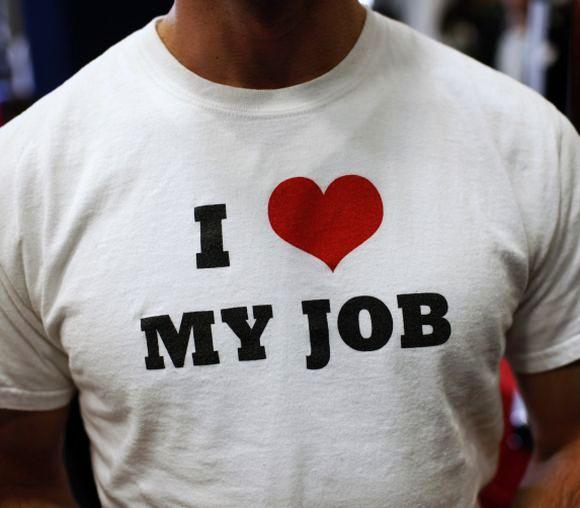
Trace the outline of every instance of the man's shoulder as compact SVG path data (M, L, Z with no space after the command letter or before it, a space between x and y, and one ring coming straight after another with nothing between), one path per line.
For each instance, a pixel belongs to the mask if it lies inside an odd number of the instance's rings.
M0 128L0 146L9 146L16 147L34 140L38 141L51 140L56 136L62 136L69 132L74 133L76 129L82 130L93 118L107 115L107 110L114 110L124 94L130 94L131 83L134 83L134 72L138 64L135 60L133 44L136 33L133 33L110 48L82 68L58 87L38 100L25 111Z
M507 126L544 120L557 121L557 110L553 105L533 89L455 49L424 35L402 23L391 19L385 19L387 32L391 34L391 38L387 37L387 44L392 43L393 47L388 50L389 57L393 59L395 71L402 74L408 90L418 91L417 95L422 101L427 96L433 101L459 108L476 119L481 118ZM385 69L389 68L392 64L386 63Z

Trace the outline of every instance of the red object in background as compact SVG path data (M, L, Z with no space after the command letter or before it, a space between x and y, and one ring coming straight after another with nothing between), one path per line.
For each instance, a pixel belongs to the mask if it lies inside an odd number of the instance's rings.
M510 419L512 409L517 388L515 379L507 362L502 359L500 374L500 389L502 398L504 425L504 432L500 446L500 452L497 472L493 479L480 493L481 508L509 508L512 500L522 479L531 456L530 451L523 447L517 448L510 444L515 431Z

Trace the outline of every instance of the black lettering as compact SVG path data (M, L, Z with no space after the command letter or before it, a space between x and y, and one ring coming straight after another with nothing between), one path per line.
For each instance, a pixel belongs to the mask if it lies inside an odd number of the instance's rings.
M449 339L451 332L451 327L449 321L442 317L448 312L448 304L446 300L442 295L434 293L413 293L415 294L397 295L398 306L402 309L404 325L404 333L401 337L401 344L402 348L407 348L428 347L442 345ZM422 329L422 325L430 325L433 330L431 334L424 335ZM421 305L430 307L430 313L426 314L421 314Z
M226 217L226 204L218 204L214 205L199 206L194 209L195 222L200 222L201 252L196 254L196 258L197 268L213 268L230 266L229 253L223 250L223 241L222 222Z
M141 330L145 332L147 344L148 354L145 358L146 370L165 369L164 359L159 352L158 338L161 339L175 368L183 368L185 361L185 357L190 335L193 329L195 351L192 355L194 365L203 365L219 363L219 353L213 349L213 341L211 331L211 326L214 322L213 311L195 312L183 314L178 332L168 315L155 316L141 319Z
M308 315L309 329L311 348L311 354L306 358L307 369L319 369L323 368L328 364L330 357L329 332L327 315L330 311L330 300L313 300L311 301L303 301L302 306L303 314Z
M241 346L238 350L238 357L240 361L259 360L266 358L265 348L261 345L260 340L266 325L273 316L272 307L271 305L252 306L255 322L252 328L248 323L248 312L246 307L229 308L221 310L222 321L227 324L241 341Z
M358 351L373 351L382 348L390 339L393 329L393 321L391 313L385 304L379 299L369 296L360 296L349 299L342 307L338 316L338 330L343 341L352 348ZM371 321L372 327L370 336L367 338L363 337L360 328L360 312L364 310L368 311Z

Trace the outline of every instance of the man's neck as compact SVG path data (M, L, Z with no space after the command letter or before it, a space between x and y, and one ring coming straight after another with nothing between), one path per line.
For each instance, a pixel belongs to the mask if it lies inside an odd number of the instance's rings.
M269 89L287 87L311 80L327 72L338 64L349 52L357 41L365 21L365 8L356 0L176 0L173 8L158 25L159 35L171 53L187 68L210 81L237 87L261 89Z

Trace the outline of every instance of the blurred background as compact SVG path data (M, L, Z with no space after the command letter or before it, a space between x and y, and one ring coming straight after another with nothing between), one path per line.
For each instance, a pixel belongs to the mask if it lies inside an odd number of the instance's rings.
M574 0L363 0L365 4L390 17L400 20L429 35L525 83L544 95L562 111L578 120L577 106L571 93L573 85L580 86L572 72L572 35ZM55 88L72 74L120 39L142 26L153 17L168 12L173 0L140 0L81 2L73 0L0 0L0 112L6 120L32 101Z
M528 85L552 102L580 128L580 0L366 0L362 2L382 14L401 21ZM87 2L76 0L0 0L0 126L24 110L36 100L58 86L78 70L113 44L145 24L153 17L166 13L172 5L172 0L136 0ZM497 475L481 494L482 508L497 508L508 507L529 459L533 445L527 424L525 407L519 397L512 373L504 361L502 365L502 391L505 427ZM99 507L90 461L90 448L75 399L69 421L65 445L65 458L73 490L81 507Z

